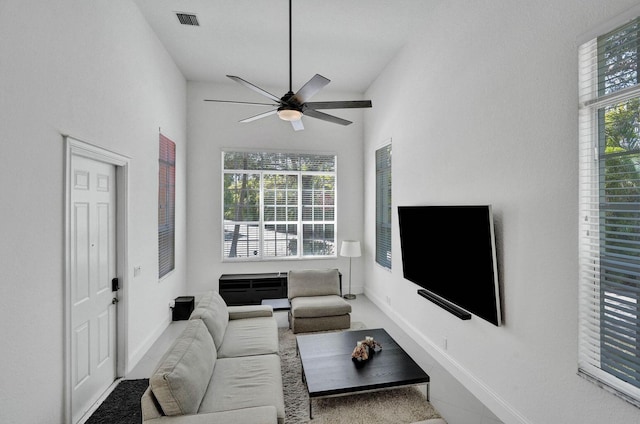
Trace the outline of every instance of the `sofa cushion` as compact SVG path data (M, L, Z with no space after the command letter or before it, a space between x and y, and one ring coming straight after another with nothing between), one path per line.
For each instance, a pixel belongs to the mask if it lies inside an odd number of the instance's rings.
M149 386L142 395L141 399L141 403L142 421L147 421L153 419L158 418L162 416L162 412L158 403Z
M222 344L229 319L229 313L225 302L218 292L210 291L205 294L198 303L194 310L191 314L190 319L199 319L203 320L211 335L217 348Z
M277 424L277 409L273 406L264 406L258 407L224 411L213 413L195 415L193 420L183 422L186 424L267 424ZM198 421L197 417L203 418Z
M206 392L200 406L199 413L204 413L271 405L275 406L277 410L278 422L282 424L285 416L283 388L279 355L259 355L234 358L220 358L216 362L211 383Z
M278 342L278 334L277 323L275 319L271 317L261 317L257 318L248 318L244 319L230 320L226 330L224 339L222 345L218 347L218 358L270 354L277 354L279 349Z
M302 296L306 296L341 295L340 286L339 273L337 269L314 269L312 270L291 270L288 274L288 298L291 299Z
M351 305L342 298L334 295L328 296L298 297L291 300L291 312L294 317L299 318L309 318L342 315L347 314L351 312Z
M238 305L236 306L228 306L229 318L230 320L260 317L273 317L273 307L269 305Z
M195 414L198 410L211 378L217 356L216 350L208 330L201 320L192 320L187 323L186 328L169 349L160 362L150 379L150 387L164 414L169 416L189 414Z
M345 314L339 315L321 317L307 318L291 318L291 328L294 334L308 332L313 332L346 329L350 328L350 314Z

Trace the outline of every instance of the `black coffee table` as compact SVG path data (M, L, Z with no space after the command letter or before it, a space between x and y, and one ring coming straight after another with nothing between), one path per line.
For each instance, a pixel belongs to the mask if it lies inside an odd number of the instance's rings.
M309 394L309 412L312 420L312 399L344 395L399 387L426 384L427 401L429 398L429 386L430 378L384 329L368 329L364 330L311 334L297 336L297 349L301 360L303 377ZM351 354L358 341L364 340L366 336L371 336L382 345L382 350L372 355L368 361L357 365L352 361Z

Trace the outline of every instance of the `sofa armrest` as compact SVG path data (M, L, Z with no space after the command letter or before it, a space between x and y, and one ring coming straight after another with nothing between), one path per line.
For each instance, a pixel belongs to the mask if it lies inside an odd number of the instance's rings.
M270 305L243 305L241 306L228 306L229 318L230 320L239 319L249 318L264 317L273 317L273 307Z
M191 415L164 416L144 421L144 424L277 424L277 411L275 406L261 406L234 410L206 413L202 413Z

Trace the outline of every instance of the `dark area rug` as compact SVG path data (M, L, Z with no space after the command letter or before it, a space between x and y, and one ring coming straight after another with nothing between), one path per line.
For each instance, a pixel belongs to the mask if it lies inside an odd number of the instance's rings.
M142 423L142 417L140 400L149 383L149 379L140 379L138 380L122 380L107 398L85 423L88 424L138 424Z

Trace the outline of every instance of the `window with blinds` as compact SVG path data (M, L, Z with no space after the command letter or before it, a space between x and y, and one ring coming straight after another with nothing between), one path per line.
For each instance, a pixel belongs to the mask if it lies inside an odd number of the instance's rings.
M160 133L159 150L159 184L158 209L159 279L175 268L175 172L176 150L175 143Z
M298 258L336 257L336 156L332 155L267 152L230 152L222 152L223 170L222 204L223 208L223 255L225 260L260 260Z
M582 45L579 53L580 77L579 122L580 144L580 253L579 372L632 403L640 407L640 88L638 77L638 63L640 59L640 17Z
M391 152L392 154L391 143L375 151L376 152L376 262L387 269L391 269L391 237L392 233L391 224L391 216L392 208L391 203L392 197Z

